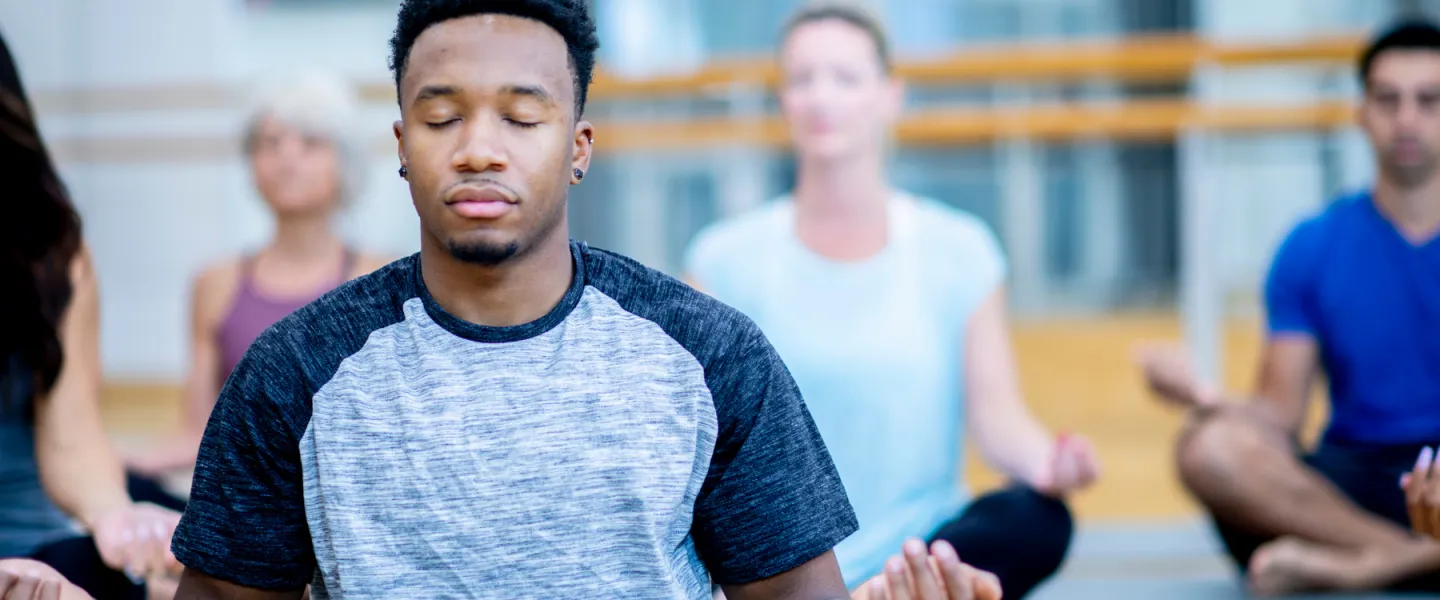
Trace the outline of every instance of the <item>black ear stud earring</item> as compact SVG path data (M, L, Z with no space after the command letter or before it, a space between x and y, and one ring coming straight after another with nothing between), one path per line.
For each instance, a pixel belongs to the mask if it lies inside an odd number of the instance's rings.
M585 173L580 168L575 168L573 172L574 176L577 180L583 180Z
M399 176L403 179L408 179L408 167L401 166L398 171Z

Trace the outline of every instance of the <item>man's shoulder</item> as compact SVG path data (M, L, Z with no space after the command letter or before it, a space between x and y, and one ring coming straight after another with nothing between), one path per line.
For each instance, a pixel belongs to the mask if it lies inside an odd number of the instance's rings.
M586 284L613 300L625 311L660 326L672 338L700 357L701 348L745 339L760 334L757 326L747 317L735 309L677 279L620 254L585 246L583 253L586 263Z
M1337 242L1352 237L1346 233L1363 230L1364 211L1370 210L1370 195L1364 191L1339 197L1326 206L1303 217L1292 227L1282 242L1276 260L1293 262L1299 260L1309 261L1322 259L1327 249L1335 246Z

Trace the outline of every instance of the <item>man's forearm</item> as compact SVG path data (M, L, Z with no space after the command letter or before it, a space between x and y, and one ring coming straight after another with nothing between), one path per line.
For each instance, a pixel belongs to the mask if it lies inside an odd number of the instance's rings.
M308 590L280 591L263 590L244 587L186 569L181 578L174 600L300 600L308 596Z

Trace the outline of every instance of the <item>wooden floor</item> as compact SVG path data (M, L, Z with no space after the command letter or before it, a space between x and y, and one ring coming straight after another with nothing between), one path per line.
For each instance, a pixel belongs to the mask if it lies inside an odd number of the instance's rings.
M1196 515L1196 509L1176 482L1172 461L1171 444L1180 426L1180 414L1157 404L1147 395L1131 362L1131 350L1141 342L1179 339L1180 325L1174 316L1126 316L1092 320L1037 321L1016 324L1014 335L1025 391L1033 411L1053 430L1087 434L1093 439L1105 464L1102 483L1075 499L1074 508L1082 519L1170 518ZM108 384L104 399L104 414L112 430L124 438L157 434L177 426L179 390L173 383L131 383ZM1224 367L1229 390L1250 390L1260 343L1258 322L1240 320L1228 323L1225 334ZM978 490L997 485L999 478L972 459L969 478Z

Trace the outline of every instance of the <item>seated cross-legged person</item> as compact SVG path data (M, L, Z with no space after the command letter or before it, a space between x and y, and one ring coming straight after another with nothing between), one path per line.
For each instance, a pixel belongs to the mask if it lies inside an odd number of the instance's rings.
M1026 409L1010 346L1004 293L1005 261L995 237L979 219L935 201L894 190L885 174L886 135L902 107L902 83L893 75L883 32L874 19L852 8L822 5L802 10L785 30L780 51L781 103L795 143L798 171L794 194L709 228L692 244L687 266L690 283L750 316L776 347L799 384L858 514L861 530L836 549L846 580L853 586L876 574L909 536L949 541L966 561L999 577L1007 598L1020 599L1061 567L1074 526L1063 497L1090 484L1097 475L1097 460L1091 444L1080 436L1052 437ZM958 469L967 438L974 438L984 458L1015 482L1010 488L971 499Z
M1404 588L1440 591L1440 543L1412 535L1400 477L1412 468L1422 447L1440 442L1440 199L1440 29L1429 23L1408 23L1388 31L1367 48L1359 65L1365 92L1359 118L1378 159L1378 177L1371 191L1342 198L1292 231L1276 255L1264 290L1269 330L1254 400L1224 403L1219 393L1199 383L1175 352L1158 352L1146 357L1146 373L1152 388L1165 398L1190 408L1191 420L1177 447L1182 482L1210 511L1230 552L1258 592L1275 594L1309 590ZM1332 413L1322 441L1306 454L1296 442L1313 382L1322 371L1328 378Z

